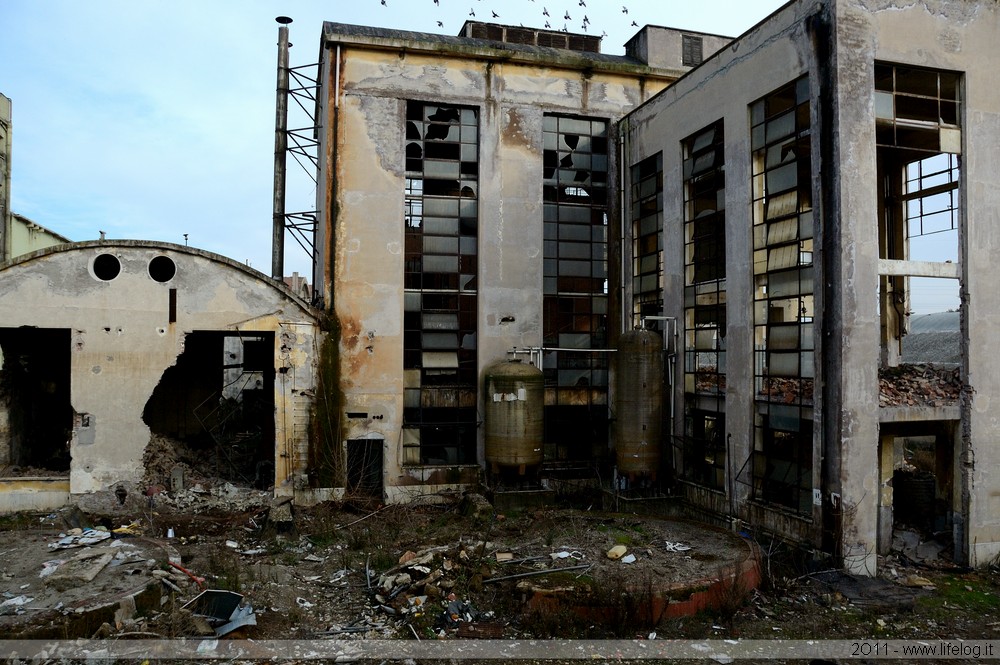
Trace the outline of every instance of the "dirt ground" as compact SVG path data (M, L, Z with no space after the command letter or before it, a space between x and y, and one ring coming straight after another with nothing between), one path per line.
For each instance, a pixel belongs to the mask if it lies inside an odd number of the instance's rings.
M970 571L949 563L946 550L921 558L901 541L899 553L883 560L884 574L872 580L826 570L812 570L787 548L761 537L755 544L764 578L758 590L735 587L714 609L675 619L647 611L649 597L680 579L711 583L735 557L745 556L749 542L736 535L683 522L563 508L532 509L496 514L486 504L449 505L389 507L326 504L270 519L267 504L239 511L175 510L167 505L130 516L75 515L91 526L134 523L133 532L74 549L51 549L69 532L65 513L0 517L0 633L10 636L109 637L121 636L172 637L213 634L210 625L181 606L205 588L241 593L257 621L228 635L256 639L601 638L682 639L997 639L1000 635L1000 569ZM162 594L159 602L94 623L69 622L82 606L150 586ZM41 577L47 562L83 556L90 562L102 554L111 557L91 581L54 583ZM608 558L606 552L617 545L636 558L634 564Z

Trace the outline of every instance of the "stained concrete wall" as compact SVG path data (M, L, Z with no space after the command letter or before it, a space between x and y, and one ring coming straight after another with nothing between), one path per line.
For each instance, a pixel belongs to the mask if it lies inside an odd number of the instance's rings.
M749 465L754 430L753 289L750 258L753 252L751 204L751 158L748 106L756 100L803 75L814 76L813 50L806 19L815 11L815 3L799 1L752 30L634 112L622 122L625 169L658 152L663 153L664 220L663 224L665 316L675 317L684 326L684 202L681 141L723 118L726 183L727 328L726 335L726 419L730 497L682 483L682 490L690 501L708 510L723 512L796 540L811 543L817 540L817 514L803 517L750 502ZM683 414L683 361L675 367L675 413ZM683 415L676 417L674 435L684 435ZM819 459L820 439L817 421L813 459ZM815 470L814 486L818 487L819 475ZM814 145L820 133L813 131ZM822 405L817 397L817 414Z
M967 384L962 403L961 449L955 479L963 488L965 516L959 514L956 533L971 565L984 565L1000 555L1000 478L995 471L1000 463L1000 452L994 444L1000 431L993 397L1000 394L1000 360L995 351L995 332L1000 324L1000 295L995 287L995 258L1000 250L1000 195L995 183L1000 167L1000 87L996 83L996 44L1000 36L1000 6L990 1L930 0L918 3L878 1L836 3L838 112L841 159L839 188L843 242L846 340L850 343L849 379L845 378L842 414L849 437L845 437L844 491L859 497L874 494L874 443L873 404L878 391L876 375L866 364L877 337L876 275L872 263L878 248L874 220L877 214L873 106L873 64L874 60L962 72L964 77L960 123L962 127L961 187L964 210L960 233L960 274L963 299L964 374ZM869 548L873 538L872 518L865 509L857 520L856 548Z
M427 468L402 467L403 361L404 132L406 100L466 105L479 109L478 368L502 359L511 348L542 345L542 117L547 111L615 120L668 83L670 76L618 59L608 66L568 51L565 57L548 48L543 56L499 50L482 44L450 47L433 41L369 39L334 32L328 23L328 46L324 59L324 127L333 129L324 134L324 195L320 202L326 226L320 233L329 254L320 257L327 305L331 304L341 328L339 351L343 412L368 413L368 418L342 418L342 439L382 438L385 442L385 487L388 500L405 500L411 491L425 492L448 485L443 474Z
M753 427L750 276L751 236L747 105L801 74L809 74L812 93L812 142L816 236L817 308L817 384L814 456L814 486L823 492L810 520L798 520L747 501L749 488L736 481L730 510L805 542L821 543L822 529L832 529L831 547L849 571L875 574L879 507L879 310L878 204L874 110L874 64L875 60L964 72L962 218L960 264L937 271L962 278L965 387L962 405L962 449L956 459L956 537L970 564L981 565L1000 555L1000 480L995 472L1000 456L994 445L1000 423L991 404L1000 387L993 332L1000 323L1000 293L988 286L999 244L1000 193L994 185L1000 162L1000 88L995 83L995 66L984 54L993 54L1000 34L1000 10L995 2L828 0L790 3L689 75L628 116L622 126L626 133L626 166L663 150L665 195L666 315L682 317L683 220L679 141L720 117L725 119L728 297L727 428L732 437L730 478L748 456ZM721 501L693 488L688 494L707 508L720 510Z
M166 369L173 365L184 347L185 334L194 331L263 331L275 333L275 493L291 494L296 486L304 485L308 462L309 430L293 414L309 411L316 386L316 355L318 328L312 311L283 286L235 261L187 247L140 241L87 242L34 253L0 266L0 321L4 327L32 327L70 330L72 347L70 373L72 406L77 415L71 443L70 493L77 495L112 490L119 482L130 488L143 475L142 456L151 434L142 417L144 407ZM94 259L106 253L119 258L121 274L105 282L94 275ZM167 282L157 282L149 275L149 261L158 255L171 258L177 270ZM176 290L176 322L169 321L169 291Z

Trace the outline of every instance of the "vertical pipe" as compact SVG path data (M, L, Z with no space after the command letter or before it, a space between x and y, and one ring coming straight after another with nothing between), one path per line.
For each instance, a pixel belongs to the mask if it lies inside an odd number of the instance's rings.
M278 280L283 280L285 215L285 191L286 169L289 74L288 64L289 60L288 24L292 20L286 17L279 17L275 19L280 24L278 36L278 45L274 166L273 219L272 252L272 263L271 276Z

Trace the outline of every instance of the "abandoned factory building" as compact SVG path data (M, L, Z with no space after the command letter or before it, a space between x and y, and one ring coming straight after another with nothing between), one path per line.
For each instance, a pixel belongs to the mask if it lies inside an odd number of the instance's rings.
M315 124L319 152L312 304L245 266L189 248L138 242L81 243L10 260L0 271L0 343L4 354L0 454L21 465L67 468L72 496L137 487L158 436L196 450L244 450L227 472L305 503L350 490L398 503L484 484L494 490L542 490L576 482L634 501L660 497L719 524L763 530L829 555L852 572L873 575L899 524L952 535L955 560L979 566L1000 556L1000 422L991 402L1000 396L1000 354L991 351L1000 322L1000 295L990 276L1000 245L1000 103L995 44L1000 38L1000 6L993 0L793 0L735 40L658 26L643 27L620 55L601 54L597 37L468 21L456 37L328 23L322 29ZM239 427L217 425L230 416L202 414L207 407L233 412Z

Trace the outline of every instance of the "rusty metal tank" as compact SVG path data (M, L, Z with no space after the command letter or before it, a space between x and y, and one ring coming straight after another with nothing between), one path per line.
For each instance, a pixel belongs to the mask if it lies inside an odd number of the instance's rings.
M516 467L518 473L524 474L527 468L540 465L543 460L544 413L544 380L542 371L530 364L515 360L497 362L485 370L485 457L494 473L505 467Z
M663 340L656 332L644 330L634 330L623 333L620 338L616 355L615 393L616 401L614 427L618 473L626 475L646 474L654 478L660 467L664 369L663 350Z

